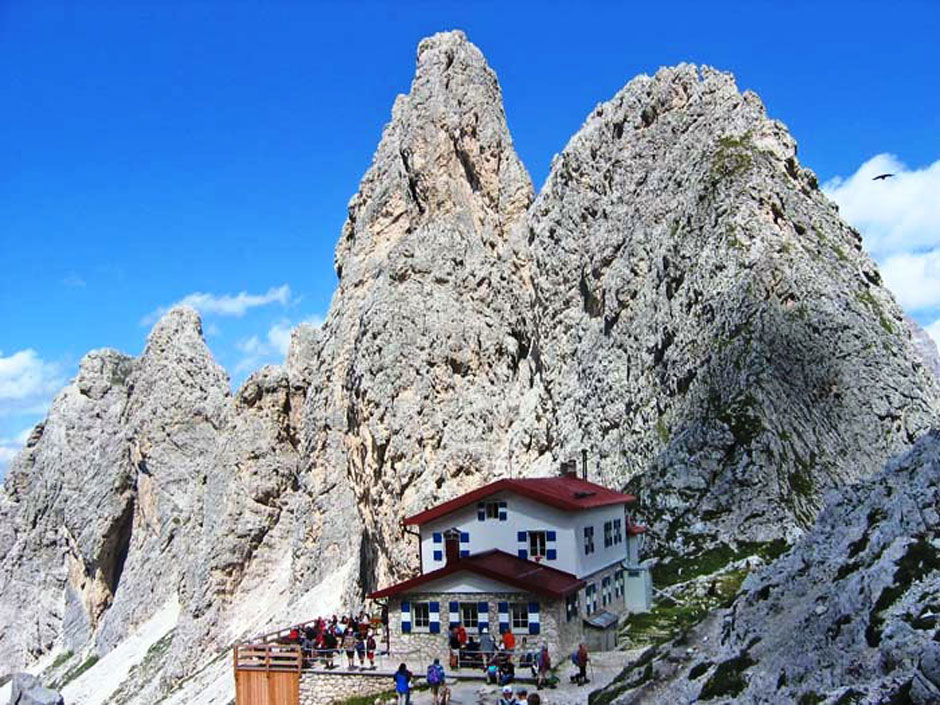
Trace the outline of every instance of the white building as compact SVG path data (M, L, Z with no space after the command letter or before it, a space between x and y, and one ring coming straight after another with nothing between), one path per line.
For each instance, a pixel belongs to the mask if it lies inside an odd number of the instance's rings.
M414 647L424 642L420 635L446 633L448 627L460 621L469 630L534 635L564 650L596 631L589 640L596 647L610 648L619 615L626 611L647 611L651 602L651 587L648 572L638 564L639 545L644 529L631 523L626 508L636 499L568 474L559 477L500 480L403 520L405 524L419 527L421 575L373 593L370 598L389 598L390 626Z

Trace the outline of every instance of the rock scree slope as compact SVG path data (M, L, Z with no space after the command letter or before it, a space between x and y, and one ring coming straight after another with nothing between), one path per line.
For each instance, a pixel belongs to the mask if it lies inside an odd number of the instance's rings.
M869 476L936 422L937 386L912 345L910 330L862 245L796 158L795 142L752 93L740 93L728 73L683 65L636 78L611 100L598 106L558 157L538 197L513 147L495 74L462 32L444 32L420 42L411 92L397 98L371 165L350 204L335 256L339 285L322 329L295 329L286 363L255 372L234 395L203 340L194 311L175 308L157 323L140 358L105 350L90 353L10 467L0 496L0 676L59 649L64 659L59 671L90 665L169 602L179 601L179 621L121 686L116 702L153 703L213 672L233 640L326 604L356 606L367 591L406 576L418 566L412 540L401 532L400 519L502 475L555 473L558 462L589 449L592 480L639 491L654 551L671 570L724 544L795 541L812 525L826 491Z

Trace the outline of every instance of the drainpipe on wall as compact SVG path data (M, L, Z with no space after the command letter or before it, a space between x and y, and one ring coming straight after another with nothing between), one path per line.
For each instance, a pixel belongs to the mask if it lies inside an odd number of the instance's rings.
M403 534L407 534L416 537L418 540L419 573L419 575L423 574L423 562L421 550L421 544L420 533L412 530L409 530L406 525L402 521L401 528Z

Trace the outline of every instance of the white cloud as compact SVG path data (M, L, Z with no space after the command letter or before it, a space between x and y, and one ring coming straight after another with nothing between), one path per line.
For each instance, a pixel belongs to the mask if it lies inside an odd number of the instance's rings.
M836 177L823 186L824 191L839 205L842 217L862 232L867 248L876 259L903 252L910 253L940 248L940 160L920 169L910 169L892 154L880 154L866 161L850 178ZM874 182L873 177L884 173L893 173L894 177Z
M887 257L880 266L885 283L894 294L903 308L910 313L933 308L940 304L940 249L916 254L898 254Z
M298 325L305 324L318 328L323 324L323 318L318 315L313 315L295 324L286 319L281 319L271 325L263 340L256 335L237 342L235 347L243 354L243 358L236 364L235 371L240 372L253 371L265 363L282 362L287 354L290 342L292 330Z
M60 364L43 361L33 349L26 349L4 358L0 351L0 415L19 413L41 413L46 409L53 396L66 382Z
M836 177L825 184L822 189L839 205L841 216L861 232L867 249L878 262L886 285L895 295L902 308L922 321L934 319L940 310L940 159L922 168L911 169L893 155L882 152L868 160L849 178ZM924 327L935 341L940 341L940 319ZM894 174L891 178L875 181L874 177L882 174Z
M285 284L278 287L273 287L263 294L251 294L244 291L234 295L227 294L217 295L200 292L194 292L184 297L169 307L160 307L146 316L141 321L141 325L151 325L172 307L180 305L190 306L204 315L213 315L241 317L250 309L277 303L284 307L291 301L290 287Z

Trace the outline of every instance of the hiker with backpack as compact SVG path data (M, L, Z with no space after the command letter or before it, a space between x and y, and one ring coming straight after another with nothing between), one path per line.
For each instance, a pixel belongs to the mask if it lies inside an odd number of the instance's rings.
M438 658L435 658L432 664L428 666L426 679L431 688L434 705L439 705L439 690L445 679L445 673L444 669L441 665Z
M579 671L577 675L577 685L581 686L588 682L586 675L586 669L589 658L588 652L584 643L581 643L575 654L575 665L578 667Z

